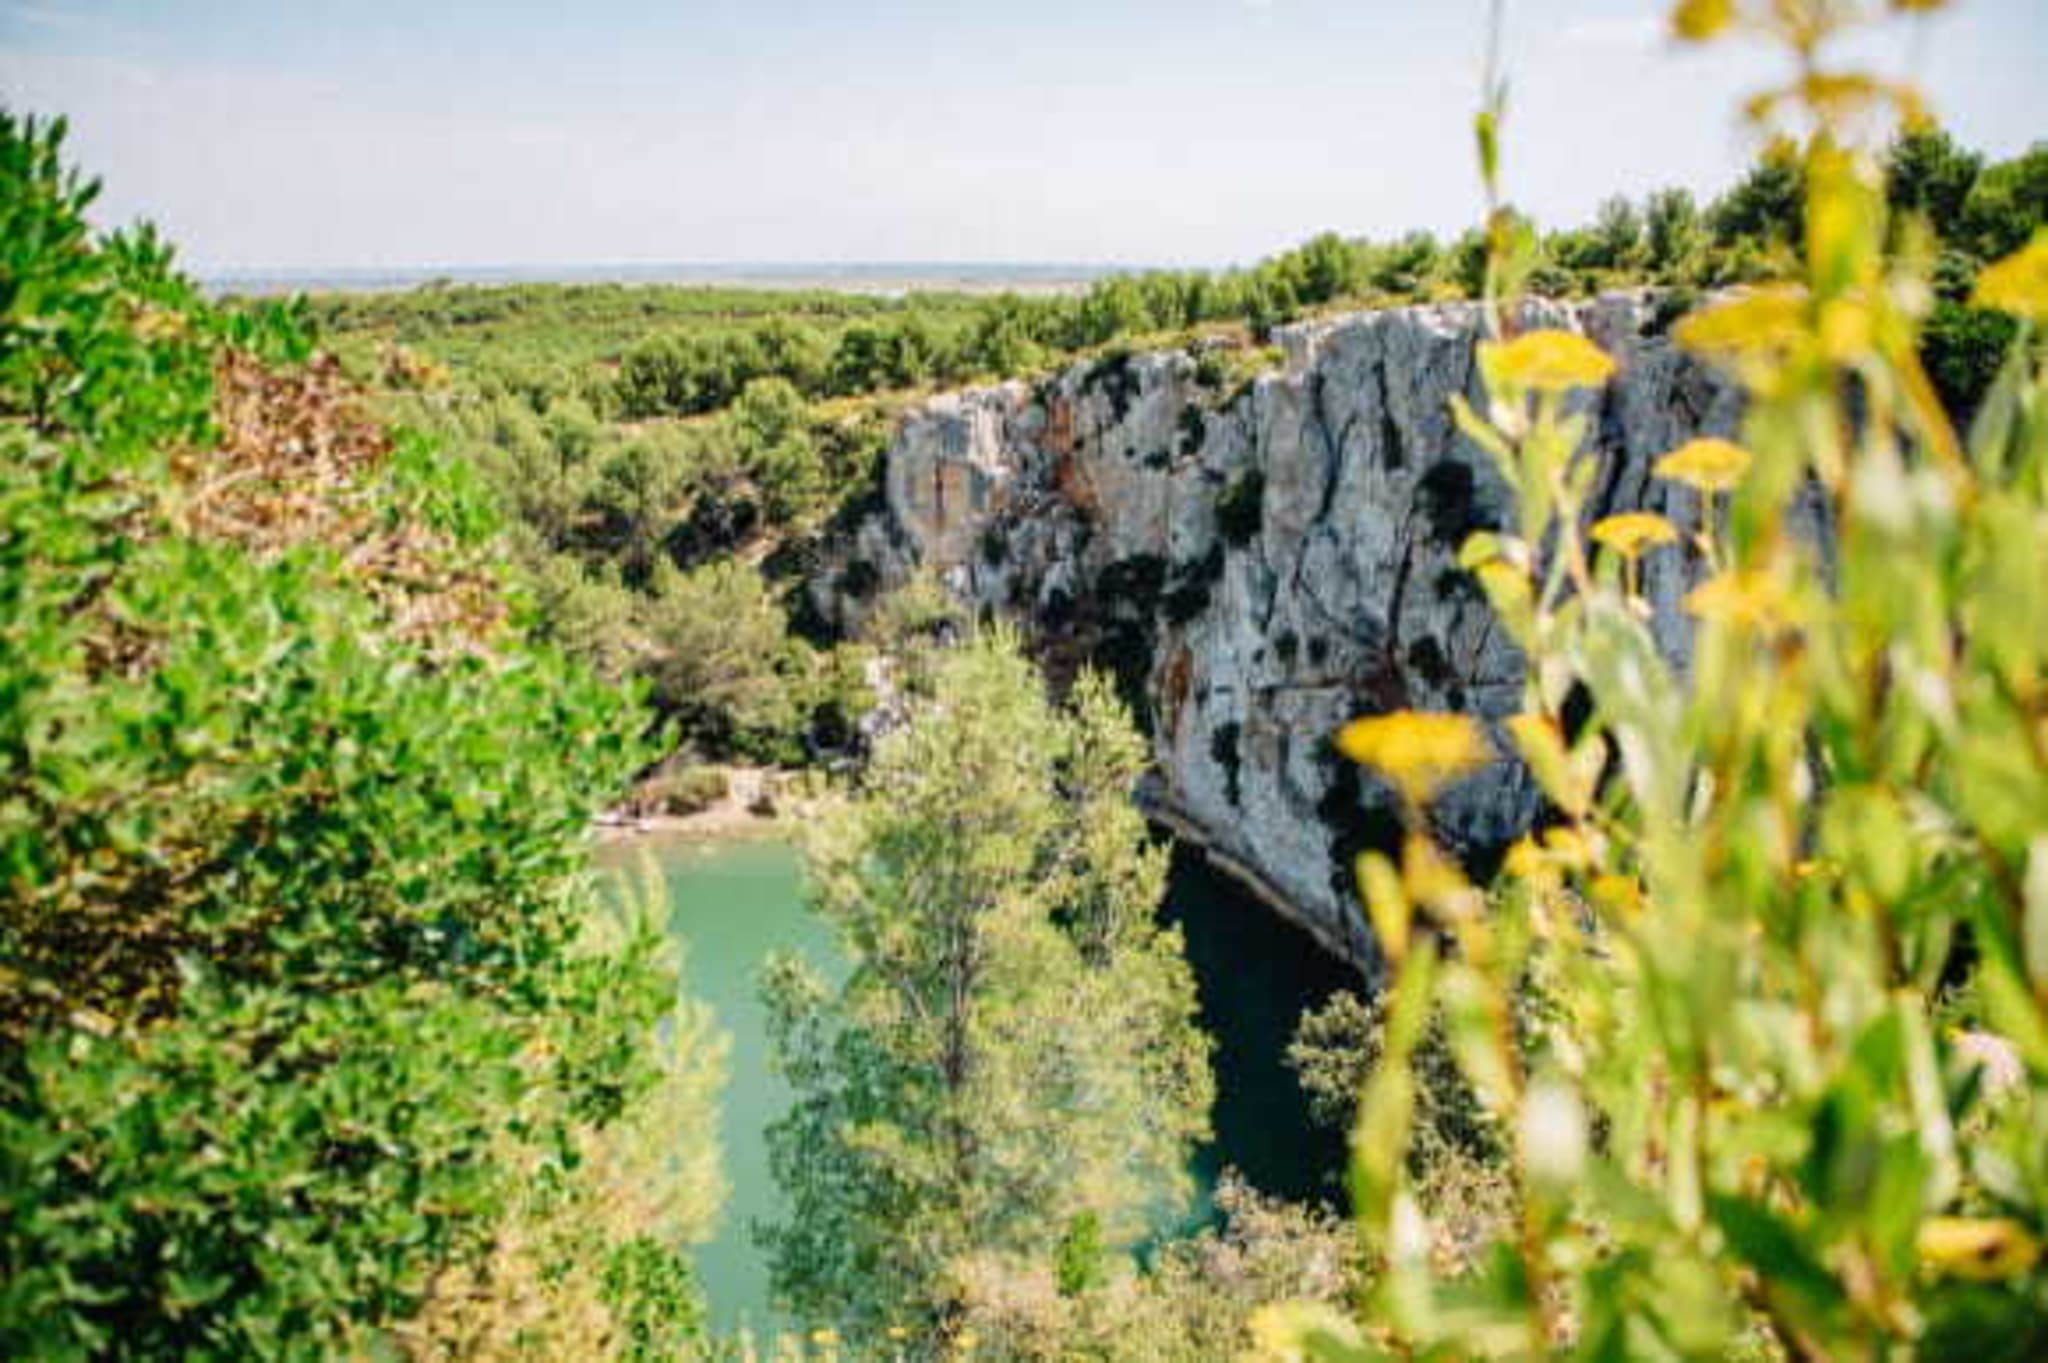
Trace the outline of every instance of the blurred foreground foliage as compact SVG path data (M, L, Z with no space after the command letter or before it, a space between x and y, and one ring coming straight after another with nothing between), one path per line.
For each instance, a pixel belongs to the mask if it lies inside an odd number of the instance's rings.
M1582 336L1517 330L1513 295L1531 280L1532 253L1496 209L1492 266L1499 336L1480 351L1488 401L1455 415L1519 495L1520 523L1467 544L1465 560L1529 659L1524 712L1503 727L1552 805L1548 826L1514 849L1492 894L1473 888L1432 844L1428 809L1437 792L1496 756L1475 720L1401 713L1358 720L1338 741L1402 792L1410 823L1402 855L1363 859L1359 880L1393 976L1377 1060L1359 1101L1352 1174L1356 1217L1375 1272L1347 1311L1309 1304L1261 1313L1262 1350L1274 1357L2039 1358L2048 1348L2048 708L2040 674L2048 651L2048 374L2048 234L1997 236L2008 256L1976 274L1972 301L2005 314L2011 347L1965 441L1955 433L1917 342L1939 311L1927 254L1888 208L1886 165L1871 140L1924 115L1912 90L1828 62L1869 6L1684 0L1674 21L1694 41L1744 29L1784 46L1796 76L1748 106L1797 179L1799 280L1729 294L1678 324L1677 341L1740 381L1751 396L1739 441L1695 440L1659 462L1660 510L1588 525L1585 395L1614 365ZM1461 1076L1503 1138L1512 1211L1471 1263L1443 1265L1408 1156L1431 1017ZM1658 558L1689 582L1681 643L1660 648L1640 583ZM1924 193L1963 193L1932 175Z

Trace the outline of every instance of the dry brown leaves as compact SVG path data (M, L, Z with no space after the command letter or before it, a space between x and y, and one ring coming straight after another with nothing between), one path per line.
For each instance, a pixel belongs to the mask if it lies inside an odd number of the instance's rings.
M215 446L182 453L173 460L172 528L195 538L238 544L266 558L311 545L323 545L337 554L343 577L375 601L396 635L441 657L483 651L506 617L504 603L495 577L439 531L390 514L379 498L378 473L393 451L390 436L366 411L364 394L326 354L293 371L272 370L246 354L227 351L216 366Z

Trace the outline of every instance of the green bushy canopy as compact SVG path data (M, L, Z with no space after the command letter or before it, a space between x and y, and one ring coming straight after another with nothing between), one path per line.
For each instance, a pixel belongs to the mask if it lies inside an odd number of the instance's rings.
M582 839L589 814L640 759L630 707L564 661L531 647L500 606L489 561L491 523L475 490L418 446L394 443L357 413L288 313L219 314L200 299L147 231L94 238L82 214L94 191L61 166L61 129L0 113L0 1354L11 1356L311 1356L355 1349L429 1303L440 1274L485 1252L515 1168L568 1168L588 1137L627 1113L656 1076L649 1042L672 993L646 930L595 945Z

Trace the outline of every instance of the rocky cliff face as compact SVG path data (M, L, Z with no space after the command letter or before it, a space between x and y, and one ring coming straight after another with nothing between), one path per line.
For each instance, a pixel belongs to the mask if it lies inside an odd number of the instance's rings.
M1055 670L1085 660L1114 669L1150 730L1156 765L1150 805L1330 948L1370 972L1377 958L1351 884L1355 852L1396 837L1392 795L1335 755L1329 738L1350 717L1404 707L1462 710L1493 721L1519 709L1523 664L1455 557L1467 534L1507 523L1507 496L1486 455L1454 430L1449 397L1481 398L1473 352L1481 321L1475 305L1441 305L1321 320L1279 332L1286 363L1231 390L1216 354L1136 353L1074 366L1037 390L1015 383L936 398L906 421L887 456L885 506L858 528L834 569L813 585L821 609L847 619L873 594L928 566L965 600L1020 621ZM1740 412L1737 395L1658 336L1649 302L1621 295L1578 306L1532 304L1526 322L1585 331L1618 358L1621 372L1590 404L1600 468L1595 514L1646 507L1691 520L1690 493L1649 478L1654 458L1697 433L1730 433ZM1528 773L1506 762L1455 787L1438 810L1439 833L1465 856L1482 862L1529 825L1541 802ZM1682 660L1688 645L1677 603L1687 569L1675 553L1654 556L1646 580L1666 649Z

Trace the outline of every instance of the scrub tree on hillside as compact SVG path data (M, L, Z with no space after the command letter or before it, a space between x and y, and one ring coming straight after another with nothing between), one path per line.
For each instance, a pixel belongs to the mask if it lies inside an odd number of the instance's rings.
M791 959L772 964L764 987L775 1018L777 1055L797 1094L793 1108L769 1132L775 1173L790 1202L786 1219L761 1229L779 1292L801 1317L863 1339L935 1345L958 1333L963 1283L979 1274L1054 1272L1066 1283L1090 1278L1071 1261L1081 1252L1106 1262L1185 1196L1187 1155L1204 1132L1213 1088L1179 935L1156 924L1166 864L1128 799L1144 748L1106 680L1084 676L1066 710L1055 707L1012 641L999 634L938 661L931 699L912 724L881 743L860 798L823 829L808 855L817 911L835 928L852 968L836 988Z

